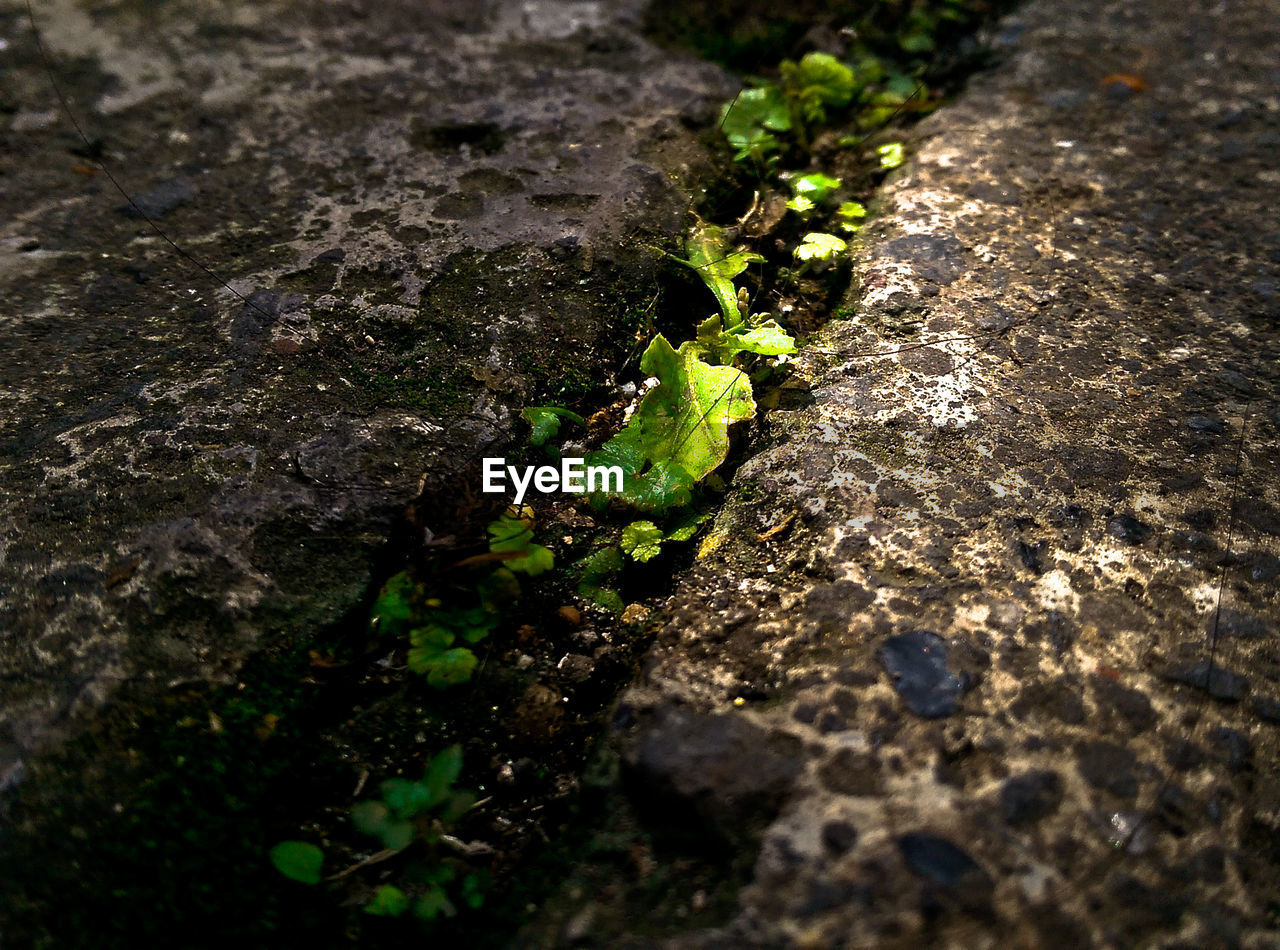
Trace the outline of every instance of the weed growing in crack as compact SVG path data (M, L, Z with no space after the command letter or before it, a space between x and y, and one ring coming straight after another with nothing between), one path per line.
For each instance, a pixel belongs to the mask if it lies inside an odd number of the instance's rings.
M364 911L375 916L399 917L409 912L425 921L457 914L455 899L474 910L482 905L488 881L484 871L470 871L442 852L441 845L450 828L477 802L475 794L453 789L462 769L462 747L454 745L442 751L427 763L421 779L392 778L380 784L380 797L358 803L351 811L351 821L358 831L381 842L383 850L331 879L337 879L363 865L371 865L421 844L426 856L410 867L404 876L408 891L391 884L379 885L371 894ZM283 841L270 850L270 859L281 875L312 886L322 882L324 852L316 845L302 841Z

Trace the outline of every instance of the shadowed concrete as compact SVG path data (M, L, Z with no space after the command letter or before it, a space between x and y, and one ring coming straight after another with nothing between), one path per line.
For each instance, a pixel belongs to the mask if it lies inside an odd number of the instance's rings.
M653 255L641 246L679 235L690 192L707 166L691 135L733 86L717 68L654 48L638 36L638 4L623 2L176 3L108 6L60 0L35 6L53 67L92 143L86 151L59 111L23 11L0 13L6 126L0 220L0 290L5 300L0 405L0 788L19 780L25 759L124 682L228 681L250 650L332 622L359 602L395 517L422 488L441 501L424 526L438 537L463 515L480 456L510 442L520 406L541 399L569 400L604 384L597 369L631 345L629 323L652 292ZM256 305L250 307L179 261L109 186L83 152L103 156L174 240L208 263Z

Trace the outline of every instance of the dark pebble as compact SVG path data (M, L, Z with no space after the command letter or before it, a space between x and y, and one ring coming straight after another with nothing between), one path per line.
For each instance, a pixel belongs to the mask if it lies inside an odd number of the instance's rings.
M851 850L857 840L858 834L856 828L847 821L839 820L825 822L821 830L821 839L825 848L834 854L843 854Z
M941 718L958 710L962 696L971 687L971 681L967 674L954 675L946 668L948 649L946 641L936 634L928 631L913 631L889 638L882 645L879 652L880 661L893 680L893 686L912 712L924 718Z
M946 839L926 833L909 833L898 838L899 849L909 869L927 881L947 889L965 905L976 906L989 902L994 886L991 876L965 851Z
M1192 416L1187 421L1187 426L1194 431L1220 434L1226 430L1226 424L1220 419L1211 417L1199 416Z
M1272 697L1260 696L1254 696L1251 701L1252 708L1261 719L1269 723L1280 724L1280 701Z
M1209 617L1205 631L1210 634L1217 633L1221 636L1250 639L1260 639L1273 635L1270 625L1263 619L1254 615L1230 609L1224 609Z
M131 203L120 209L129 215L137 217L144 215L148 218L155 219L161 218L170 211L197 195L197 190L190 180L180 177L165 181L147 194L133 196Z
M1138 781L1134 773L1135 760L1131 751L1113 743L1104 741L1096 741L1083 743L1076 752L1076 767L1081 776L1093 786L1126 798L1134 797L1138 791Z
M1120 515L1110 519L1107 525L1108 532L1114 537L1129 544L1138 545L1144 542L1154 532L1152 527L1129 515Z
M1211 671L1209 660L1202 661L1173 668L1163 674L1165 679L1182 683L1207 692L1214 698L1229 701L1238 701L1243 697L1247 684L1246 678L1214 664Z
M1209 741L1224 761L1230 771L1236 772L1241 770L1247 765L1251 752L1251 745L1248 738L1237 730L1224 726L1219 726L1209 732Z
M1021 825L1036 821L1054 813L1060 805L1063 795L1063 784L1061 778L1055 771L1043 770L1012 777L1005 782L1000 792L1000 805L1005 821L1011 825Z

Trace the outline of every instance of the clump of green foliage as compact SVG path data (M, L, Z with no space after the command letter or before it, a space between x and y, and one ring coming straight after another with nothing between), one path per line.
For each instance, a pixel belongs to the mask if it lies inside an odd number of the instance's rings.
M408 666L413 672L423 675L431 685L442 688L469 681L479 663L473 648L497 628L521 594L517 572L533 577L553 568L555 558L549 549L533 542L533 521L527 510L509 511L488 525L489 553L470 559L478 566L493 566L466 591L448 600L428 596L426 589L407 572L396 574L385 583L374 604L370 623L379 633L408 636Z
M699 223L686 239L684 263L698 273L715 298L720 308L698 326L696 337L674 348L662 334L656 335L641 358L641 370L658 383L645 394L624 428L587 459L588 464L620 466L624 474L624 490L616 501L641 512L656 513L688 506L694 486L713 472L728 456L730 426L753 418L756 410L749 371L754 359L792 353L796 342L773 320L749 312L748 297L734 286L734 279L760 256L730 247L721 228Z
M378 840L387 851L402 852L419 843L426 850L426 858L406 871L408 891L387 883L376 888L364 909L370 915L399 917L408 912L425 921L458 913L451 891L459 902L473 909L482 905L488 876L482 871L469 871L459 880L457 863L439 854L440 839L476 802L475 794L453 789L462 769L462 749L455 745L440 752L427 763L421 779L392 778L380 784L380 798L358 803L350 814L356 830ZM283 841L271 849L268 856L282 875L305 884L321 883L325 853L317 845L301 841Z

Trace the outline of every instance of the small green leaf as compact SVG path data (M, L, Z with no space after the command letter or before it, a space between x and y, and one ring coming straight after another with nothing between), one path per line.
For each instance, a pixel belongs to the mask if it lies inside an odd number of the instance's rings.
M843 107L851 102L858 87L853 71L830 54L818 52L807 53L798 64L786 59L779 67L783 88L788 99L792 101L806 122L821 122L825 120L827 107Z
M750 158L760 159L768 152L778 148L778 143L772 132L787 132L791 127L790 111L781 90L777 86L770 85L759 88L742 90L736 98L721 109L720 126L729 142L736 150L735 159L740 161Z
M313 844L299 841L286 841L278 844L269 851L269 857L278 871L288 878L307 884L316 884L320 882L324 858L322 850Z
M402 778L392 778L381 783L380 789L383 801L393 813L403 818L411 817L424 807L424 798L423 791L418 783Z
M424 883L435 886L442 886L453 881L456 876L456 870L452 864L438 864L421 869L421 879Z
M563 408L550 406L534 406L523 409L520 415L533 426L529 442L535 446L541 446L558 434L562 418L579 425L585 425L583 418L579 415Z
M439 820L446 825L453 824L475 805L477 798L472 792L455 792L446 796L443 804L438 813Z
M413 912L420 919L428 921L434 920L441 915L452 918L456 913L456 909L450 901L442 888L433 886L420 896L414 905Z
M805 235L802 244L796 248L794 254L797 259L803 261L826 261L847 250L847 243L840 238L830 234L818 232L812 232Z
M799 213L806 213L816 207L815 202L808 197L803 195L799 195L787 201L786 206L788 209Z
M415 592L415 585L406 572L400 572L389 579L382 588L371 612L371 623L381 632L392 632L412 617L411 599Z
M726 328L736 326L741 320L738 304L738 292L733 283L734 278L746 270L750 263L764 261L758 253L732 250L722 228L700 222L690 233L686 241L685 248L688 259L683 262L696 271L712 292L720 307Z
M711 518L711 512L692 512L678 521L666 535L667 539L676 542L686 541L694 535L702 524Z
M797 177L790 182L795 196L806 196L817 202L823 201L833 191L841 186L841 180L819 173L813 173Z
M722 335L721 344L731 355L742 351L771 356L794 353L796 349L795 340L772 319L748 329L741 327Z
M471 909L478 909L484 903L484 892L490 884L489 873L482 871L466 874L461 883L462 901Z
M598 587L587 585L579 585L577 589L579 594L588 599L601 608L615 614L620 614L625 609L625 605L619 593L612 588Z
M890 143L878 147L877 152L879 156L881 170L889 170L894 169L902 165L905 160L903 143Z
M578 562L579 576L580 583L592 585L597 585L621 571L623 562L618 548L610 546L597 551Z
M446 687L468 681L478 665L478 659L472 651L463 647L459 647L443 651L438 651L427 648L415 648L410 650L408 656L408 665L412 671L425 675L429 684L438 687Z
M456 638L456 633L438 624L431 624L426 626L413 629L409 635L411 645L417 647L427 647L438 651L446 649L452 645Z
M390 811L385 804L379 801L366 801L355 804L351 811L352 822L359 832L370 836L379 837L386 826L390 817Z
M899 45L906 52L915 54L931 52L935 47L934 39L925 33L912 33L899 38Z
M409 909L411 902L409 897L398 888L392 885L386 884L378 887L369 902L364 909L365 913L377 916L398 917L402 915Z
M525 573L534 576L554 567L554 554L548 549L532 542L533 534L531 524L506 514L488 526L491 553L519 554L503 562L509 570Z
M512 607L519 598L521 593L520 583L513 573L507 567L499 567L477 582L476 587L484 611L491 615L500 614Z
M442 751L432 758L424 773L423 784L427 790L432 807L443 800L460 775L463 763L462 750L460 745L455 744Z
M378 835L385 848L396 851L402 851L412 844L415 832L413 824L408 821L393 821L386 824L382 827Z
M660 553L664 533L651 521L636 521L624 528L621 540L622 551L638 562L647 562Z
M844 230L851 232L858 230L861 226L868 213L866 208L862 203L855 201L845 201L837 209L836 214L840 221L840 227Z

